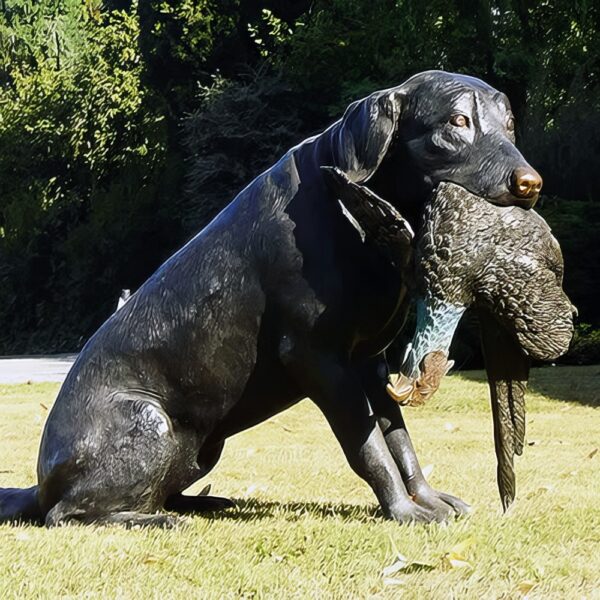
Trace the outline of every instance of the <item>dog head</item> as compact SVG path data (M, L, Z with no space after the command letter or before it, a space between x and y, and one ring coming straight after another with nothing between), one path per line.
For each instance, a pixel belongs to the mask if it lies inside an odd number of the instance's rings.
M480 80L473 77L437 71L428 71L414 76L398 87L377 92L350 105L343 117L331 130L334 163L355 183L367 183L383 196L403 208L410 202L422 205L433 188L443 181L455 183L495 204L531 208L537 200L542 184L541 176L526 161L515 145L514 119L506 96Z

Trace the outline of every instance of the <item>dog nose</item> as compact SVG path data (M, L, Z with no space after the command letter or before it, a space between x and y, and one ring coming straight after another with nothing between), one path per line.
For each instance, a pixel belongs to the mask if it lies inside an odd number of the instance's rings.
M516 197L529 199L536 197L539 193L542 187L543 182L541 176L532 168L519 167L513 171L511 182L511 191Z

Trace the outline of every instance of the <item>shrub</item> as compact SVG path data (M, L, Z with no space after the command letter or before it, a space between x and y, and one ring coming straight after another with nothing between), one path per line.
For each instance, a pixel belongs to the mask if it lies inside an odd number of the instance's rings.
M600 363L600 329L594 329L590 324L582 323L576 326L572 343L567 354L560 359L560 363L578 365L588 365Z
M257 175L271 165L295 143L304 137L298 113L297 98L280 74L266 72L264 66L262 70L250 72L237 81L227 80L216 75L211 86L200 86L198 94L198 108L183 121L183 130L188 159L187 191L182 212L188 231L195 231L205 224Z
M49 48L38 41L18 48L5 66L5 83L0 102L0 180L2 184L0 207L0 343L3 353L74 349L109 315L121 287L133 287L156 267L171 242L166 185L173 187L175 156L167 159L163 118L151 92L144 87L138 46L139 28L135 15L117 11L104 14L89 9L94 3L69 2L52 4L48 2L12 10L4 26L19 32L20 40L36 40L42 30L54 31Z

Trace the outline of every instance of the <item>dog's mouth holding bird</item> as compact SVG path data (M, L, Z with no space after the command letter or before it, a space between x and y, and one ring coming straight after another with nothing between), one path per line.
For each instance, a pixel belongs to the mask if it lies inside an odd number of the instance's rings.
M406 351L399 374L388 387L389 394L400 404L421 405L435 393L443 377L454 365L448 358L451 341L463 315L470 306L493 313L496 321L508 331L523 354L537 360L553 360L567 351L572 335L572 316L574 309L562 289L563 263L559 245L545 222L538 214L514 205L495 205L453 182L443 182L435 188L425 206L416 231L392 204L381 198L367 186L351 183L340 170L325 167L329 181L353 225L359 229L363 239L368 238L402 271L402 276L413 285L416 304L416 327L414 336Z

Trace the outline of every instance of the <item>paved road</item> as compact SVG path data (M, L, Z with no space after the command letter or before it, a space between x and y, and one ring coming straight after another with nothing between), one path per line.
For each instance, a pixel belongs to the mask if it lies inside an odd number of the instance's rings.
M61 355L43 356L20 356L0 358L0 383L7 384L33 382L63 382L77 355L75 354L59 354Z

